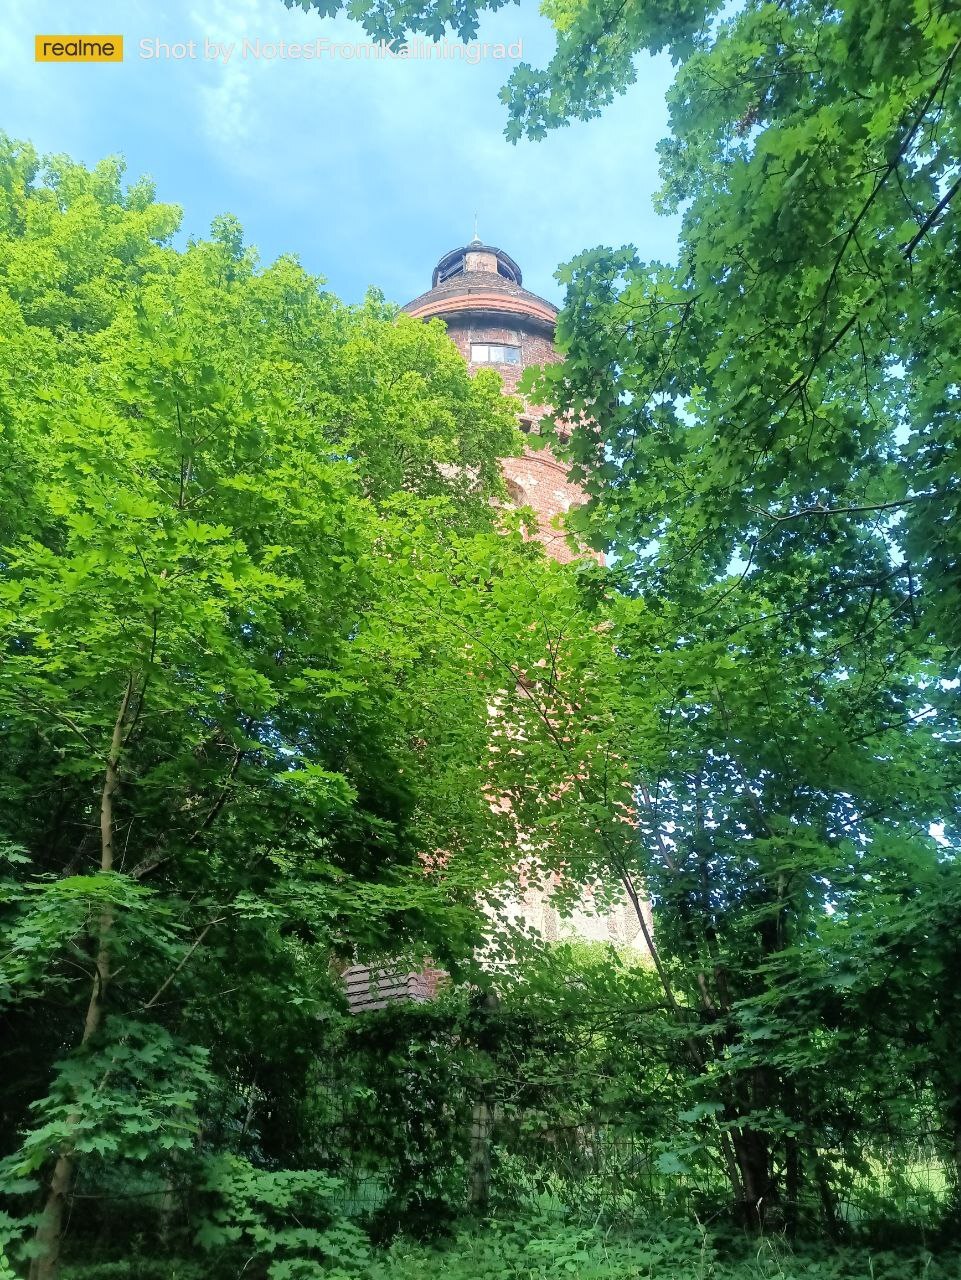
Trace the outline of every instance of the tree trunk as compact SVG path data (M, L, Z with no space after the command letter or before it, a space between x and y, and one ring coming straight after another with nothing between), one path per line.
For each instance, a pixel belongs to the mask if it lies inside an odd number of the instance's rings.
M841 1234L841 1225L838 1217L836 1201L825 1164L816 1148L813 1133L810 1137L812 1162L815 1180L821 1203L824 1220L824 1228L830 1241L837 1241Z
M29 1280L57 1280L65 1210L74 1172L75 1153L69 1141L55 1162L34 1240L36 1251L30 1265ZM101 795L100 818L101 848L100 871L109 872L113 867L114 816L113 805L119 782L119 762L124 743L124 730L134 684L133 675L127 683L114 726L107 758ZM98 915L94 934L96 949L94 973L80 1041L81 1045L87 1043L101 1028L106 995L110 980L109 934L113 923L113 911L107 907ZM69 1117L68 1129L79 1121L79 1113Z
M796 1237L800 1224L800 1203L803 1178L803 1167L800 1144L796 1133L789 1132L785 1137L784 1147L785 1161L785 1231L789 1238ZM796 1121L798 1114L798 1092L793 1080L789 1076L783 1083L784 1109L789 1120Z
M739 1208L739 1214L743 1225L753 1231L763 1231L770 1194L770 1155L767 1142L764 1137L748 1125L744 1125L733 1133L733 1141L743 1189L743 1196Z

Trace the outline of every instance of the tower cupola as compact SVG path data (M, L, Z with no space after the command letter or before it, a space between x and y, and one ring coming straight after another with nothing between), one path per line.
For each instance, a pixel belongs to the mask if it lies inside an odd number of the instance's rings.
M521 270L515 261L502 250L483 243L476 235L469 244L449 252L442 257L433 271L432 288L460 276L482 274L501 276L509 283L519 286L523 283Z
M473 329L507 327L526 331L552 341L557 310L551 303L524 289L521 269L515 260L503 250L483 242L476 235L469 243L444 254L433 270L430 290L405 305L404 310L421 319L440 317L446 320L453 336L457 327L467 325Z

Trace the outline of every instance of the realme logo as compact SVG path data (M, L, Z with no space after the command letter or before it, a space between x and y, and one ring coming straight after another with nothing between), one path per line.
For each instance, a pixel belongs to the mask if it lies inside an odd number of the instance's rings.
M35 35L35 60L40 62L123 62L123 35L41 35Z

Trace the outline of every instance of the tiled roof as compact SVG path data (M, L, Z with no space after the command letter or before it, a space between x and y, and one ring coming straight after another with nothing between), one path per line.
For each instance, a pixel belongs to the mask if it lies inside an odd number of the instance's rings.
M475 293L491 294L496 293L509 297L528 301L540 308L547 307L556 315L558 309L552 303L509 281L501 275L491 272L463 272L452 277L409 302L402 309L406 311L418 311L427 303L449 298L467 297Z

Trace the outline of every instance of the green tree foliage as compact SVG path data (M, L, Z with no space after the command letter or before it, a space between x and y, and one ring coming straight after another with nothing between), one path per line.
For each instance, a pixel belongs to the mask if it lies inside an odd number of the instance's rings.
M124 1165L144 1163L169 1181L180 1157L230 1148L244 1128L260 1132L262 1157L296 1160L308 1070L323 1041L323 1013L337 1006L336 966L361 956L431 956L452 968L469 961L490 926L478 900L516 860L517 819L488 798L517 764L489 752L491 705L515 698L502 648L521 634L530 663L542 660L528 605L571 589L533 544L497 529L498 458L518 448L511 406L494 375L472 378L441 326L410 321L373 295L361 308L343 307L290 258L260 269L232 218L217 220L211 238L173 247L178 214L108 160L90 172L64 159L40 163L29 148L3 142L0 247L3 431L0 710L6 757L0 786L5 950L0 965L3 1011L2 1127L6 1191L30 1197L39 1176L45 1184L31 1274L54 1275L66 1206L80 1168L94 1200Z
M493 927L475 908L479 893L509 886L519 835L529 856L524 875L561 875L561 895L628 893L647 932L657 989L601 976L619 1007L643 1006L673 1127L659 1172L721 1185L743 1223L843 1231L845 1197L873 1167L905 1160L905 1129L948 1168L961 1206L961 1077L957 1069L957 653L957 197L959 20L955 5L929 4L586 5L556 3L557 55L543 73L520 67L505 94L514 138L594 114L633 79L636 56L666 48L677 63L660 203L683 214L678 264L646 263L634 249L591 251L561 271L569 293L557 333L568 358L532 381L533 399L562 409L574 430L546 435L591 495L571 529L614 553L611 566L548 567L520 536L523 512L496 532L497 457L519 447L495 378L470 378L439 327L414 325L376 299L345 309L288 259L260 270L229 218L182 252L171 246L177 216L108 164L92 172L6 148L0 252L3 432L0 712L9 749L0 793L9 948L0 980L9 1028L3 1119L10 1190L46 1183L33 1275L53 1274L67 1194L85 1176L94 1194L142 1157L170 1185L182 1170L211 1197L210 1230L313 1268L329 1232L352 1250L327 1207L332 1185L286 1176L311 1167L311 1061L327 1047L333 959L429 953L457 973ZM351 6L374 35L474 33L479 6ZM567 1038L529 1032L525 1048L546 1079ZM652 1095L635 1052L622 1107L640 1115ZM315 1190L309 1239L283 1236ZM400 1111L417 1092L402 1073L392 1091ZM570 1115L589 1096L569 1083ZM407 1055L429 1071L433 1048ZM591 1041L599 1079L610 1062Z
M516 74L510 103L516 127L535 133L568 117L589 115L633 79L633 55L668 46L680 66L670 97L672 136L662 144L663 208L684 211L678 266L644 263L633 249L587 253L562 271L569 292L560 328L569 361L539 379L539 395L564 406L578 423L568 455L594 497L582 525L619 553L624 586L661 614L672 611L663 658L652 658L651 631L638 628L630 653L636 672L663 682L661 745L639 762L646 874L660 912L659 946L683 963L683 986L703 1025L693 1052L712 1076L734 1182L747 1201L798 1200L804 1180L818 1188L828 1226L835 1221L825 1160L854 1162L870 1127L884 1133L906 1122L889 1111L927 1085L938 1092L942 1150L955 1146L957 1086L942 1070L942 1018L955 1025L936 976L952 959L950 935L930 922L957 901L957 868L928 832L938 822L953 848L957 816L956 701L943 679L956 673L954 483L943 462L956 449L954 308L958 18L951 6L744 5L722 20L694 8L558 9L558 57L539 79ZM909 992L915 1015L880 1019L895 985ZM893 1072L899 1087L881 1087L878 1072ZM873 929L857 924L870 901Z
M655 904L660 975L703 1092L695 1128L716 1127L711 1156L725 1161L738 1200L755 1223L779 1199L792 1216L810 1191L829 1227L837 1226L835 1184L875 1132L905 1123L907 1099L935 1091L938 1141L956 1163L958 1088L942 1040L957 1035L956 1011L940 977L953 964L952 922L956 919L958 575L958 151L961 24L956 4L926 0L893 3L594 4L549 0L558 49L546 70L518 67L505 91L509 138L538 137L573 118L589 119L635 80L638 57L666 49L678 68L669 97L671 134L661 145L661 209L683 215L678 264L648 263L634 248L586 252L559 272L569 291L557 331L567 358L532 382L533 399L562 408L575 430L554 442L592 498L571 525L616 554L610 633L620 660L597 707L578 705L577 731L553 746L574 757L577 799L595 812L598 841L579 845L581 871L646 884ZM369 26L431 31L438 21L463 31L464 13L438 4L363 11ZM636 830L624 821L624 788L635 788ZM679 1168L702 1150L696 1133L676 1160ZM624 786L612 797L610 764Z

